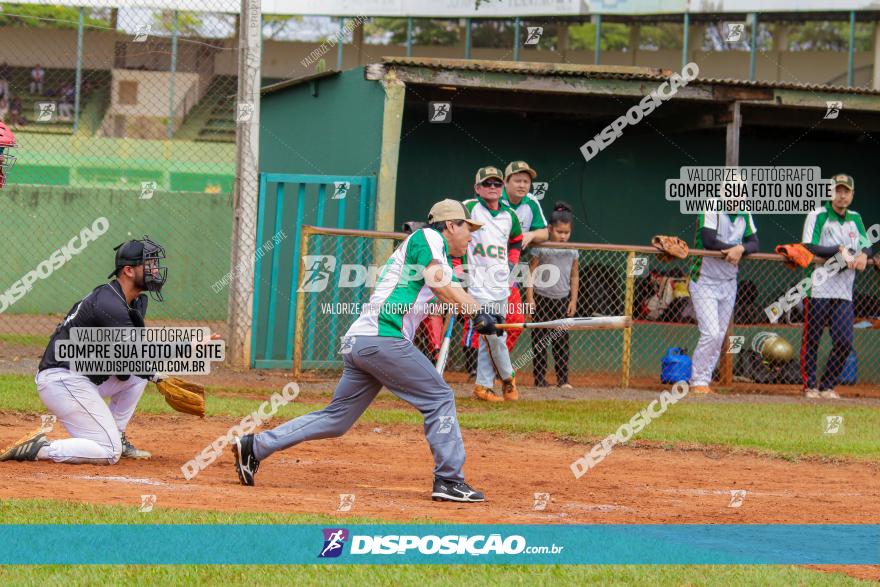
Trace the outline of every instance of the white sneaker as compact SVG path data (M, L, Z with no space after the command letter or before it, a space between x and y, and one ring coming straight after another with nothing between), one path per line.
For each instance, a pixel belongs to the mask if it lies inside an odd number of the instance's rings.
M819 396L824 399L840 399L839 393L832 389L827 390L823 390L819 392Z
M821 398L819 390L814 388L804 390L804 394L805 398L810 399L817 399Z

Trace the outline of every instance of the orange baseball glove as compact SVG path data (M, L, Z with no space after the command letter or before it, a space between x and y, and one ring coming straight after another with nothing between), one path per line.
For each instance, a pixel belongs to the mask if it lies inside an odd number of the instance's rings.
M662 253L658 255L659 259L666 262L676 259L685 259L689 253L689 246L681 239L674 236L657 235L652 238L652 245Z
M786 258L785 265L792 269L808 267L813 262L814 255L800 243L794 243L792 244L778 245L775 250L779 254Z

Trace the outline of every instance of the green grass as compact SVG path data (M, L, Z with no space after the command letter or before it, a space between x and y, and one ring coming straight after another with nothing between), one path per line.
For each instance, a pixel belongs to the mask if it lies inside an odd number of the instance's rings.
M11 333L0 333L0 342L29 347L33 347L36 349L44 349L48 342L49 337L45 335L9 334Z
M635 437L635 441L649 441L675 446L707 445L752 450L788 458L814 457L880 460L880 411L871 406L843 406L830 404L795 404L699 403L685 400L669 407L668 411L645 428ZM520 434L549 433L556 437L584 443L585 448L615 431L649 402L606 400L571 401L524 401L492 405L468 399L458 401L460 423L464 428ZM262 401L236 395L246 394L267 399L279 389L270 388L223 388L209 388L208 415L242 417L256 409ZM45 409L36 393L31 375L2 375L0 379L0 409L42 413ZM368 409L361 421L377 425L420 424L421 416L402 401L382 399L385 405ZM148 390L137 408L142 413L167 414L173 413L158 393ZM321 408L326 402L314 402L314 396L307 402L296 402L280 409L276 417L287 419ZM844 420L843 432L832 435L822 434L825 415L842 415Z
M576 584L677 586L682 585L800 585L804 586L857 585L861 582L842 575L821 573L793 566L724 566L572 565L522 566L456 565L436 566L375 565L328 567L315 565L213 566L179 565L9 565L0 567L0 585L35 585L62 584L66 586L117 585L247 585L412 585L417 586L458 584L473 585L563 585ZM101 506L38 500L10 500L0 503L0 515L5 523L81 523L85 520L95 524L156 523L200 524L221 523L340 523L340 518L317 515L247 513L221 513L187 510L165 510L158 508L148 514L138 512L135 507ZM378 519L344 518L344 523L382 523Z

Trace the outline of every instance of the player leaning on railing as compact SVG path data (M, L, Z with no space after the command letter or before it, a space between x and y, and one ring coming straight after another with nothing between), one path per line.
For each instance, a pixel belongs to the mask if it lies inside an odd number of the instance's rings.
M809 214L805 221L802 240L803 245L815 255L829 259L840 253L846 262L845 268L821 282L814 283L804 301L804 328L801 355L801 365L805 397L810 398L840 398L835 389L852 348L854 317L853 292L856 271L864 271L871 249L864 225L859 213L849 209L854 193L854 179L845 173L833 176L833 199ZM817 385L817 358L819 343L827 324L833 345L827 361L824 375Z
M757 230L751 213L730 214L715 212L707 212L699 214L695 248L723 252L724 258L695 256L692 264L689 291L697 320L700 337L693 356L693 367L690 391L697 393L712 393L710 385L714 369L719 359L728 327L736 302L738 265L743 255L757 252L759 248Z

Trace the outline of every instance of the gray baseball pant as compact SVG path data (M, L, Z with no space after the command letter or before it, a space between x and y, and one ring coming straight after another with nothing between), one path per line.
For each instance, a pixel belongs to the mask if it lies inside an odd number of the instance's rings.
M465 459L465 451L456 414L455 399L451 389L424 355L407 339L377 336L351 336L343 342L342 352L344 367L342 377L335 390L331 403L323 409L291 420L271 430L254 435L254 454L260 461L274 453L306 441L342 436L364 412L376 396L383 385L399 397L419 410L424 418L424 431L435 461L434 476L449 481L464 481L462 470Z

